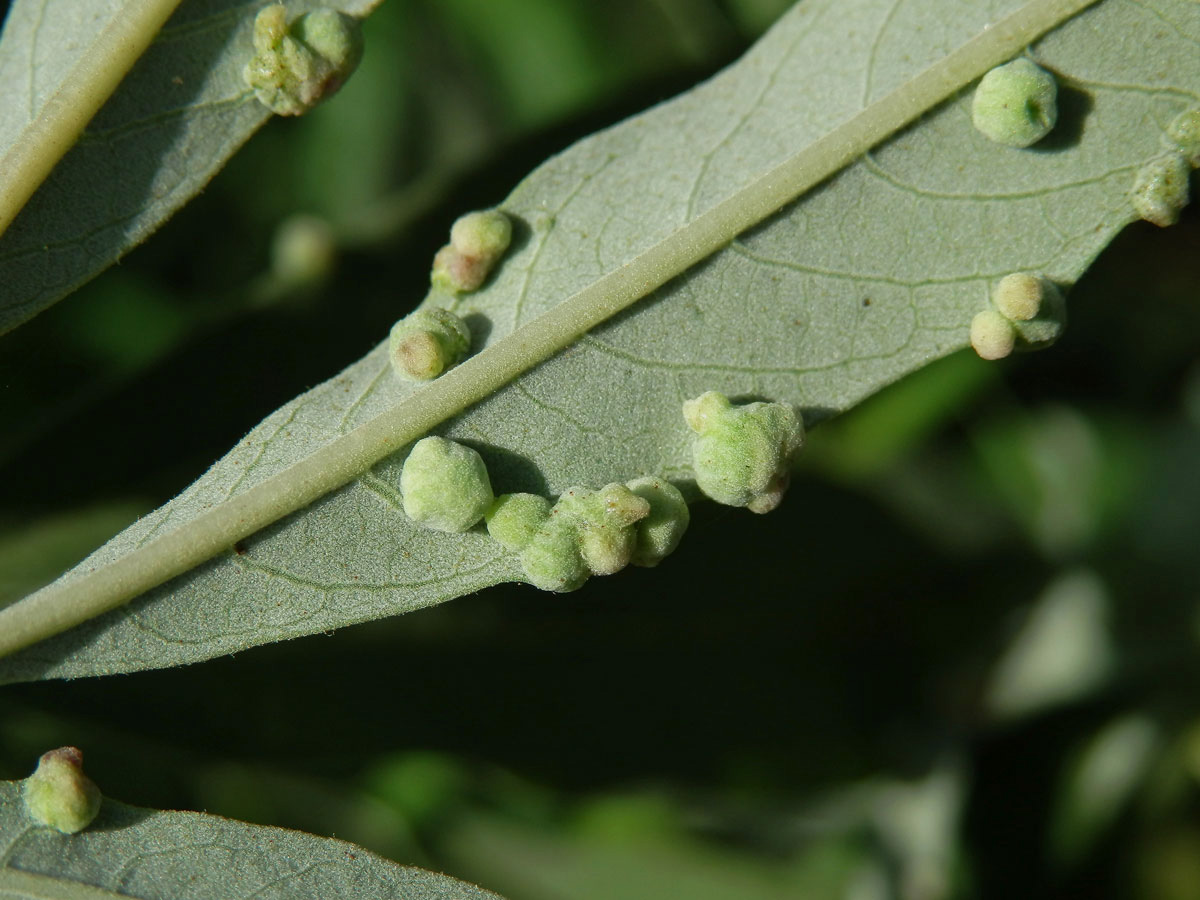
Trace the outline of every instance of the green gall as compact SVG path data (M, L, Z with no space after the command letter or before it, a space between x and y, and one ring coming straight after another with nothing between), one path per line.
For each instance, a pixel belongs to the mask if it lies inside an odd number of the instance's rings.
M1132 204L1139 217L1162 228L1177 223L1182 210L1189 203L1189 184L1190 166L1182 153L1175 151L1160 155L1149 161L1138 170L1130 195Z
M992 290L990 308L976 314L971 323L970 341L980 358L991 360L1007 357L1014 349L1025 350L1040 349L1056 342L1065 327L1066 309L1062 294L1054 283L1033 273L1013 273L1002 278Z
M574 524L567 519L552 515L537 531L522 552L520 558L522 568L530 583L541 589L557 592L569 592L577 589L585 583L590 573L581 556L578 537Z
M508 216L500 210L496 209L469 213L457 219L452 226L450 236L450 246L465 256L482 258L494 261L499 259L509 247L512 235L512 224Z
M565 491L546 515L521 552L521 565L530 583L542 589L563 592L577 589L592 575L613 574L629 564L637 548L637 533L633 525L650 515L650 502L637 495L625 485L614 483L595 491L574 487Z
M82 752L74 747L63 747L48 752L42 756L34 773L25 780L23 787L23 798L27 812L37 822L67 834L74 834L87 827L98 814L102 800L99 789L82 771Z
M600 525L611 523L624 527L632 525L649 514L649 503L635 494L624 484L612 483L596 491L575 487L570 488L562 494L553 509L555 514L577 522L590 521Z
M1013 273L1002 278L997 284L992 293L992 303L1000 313L1010 320L1031 320L1037 315L1041 307L1045 290L1055 288L1039 277L1029 273Z
M1064 320L1059 317L1046 315L1029 321L1016 321L1011 323L1016 336L1016 348L1021 351L1042 349L1051 345L1058 340L1064 329Z
M578 535L579 552L585 564L594 575L608 575L619 571L630 563L636 544L636 532L631 526L650 514L649 502L636 495L624 484L612 483L595 492L573 487L564 493L554 508L555 514L564 520L573 523Z
M1200 106L1185 111L1174 118L1168 125L1166 131L1166 136L1170 143L1182 153L1189 165L1193 168L1200 167Z
M431 275L431 285L435 288L454 294L475 291L482 285L490 272L491 264L481 258L464 256L450 245L445 245L435 255Z
M484 461L474 449L434 435L423 439L415 444L404 464L400 480L404 511L417 525L434 530L456 533L467 531L483 518L493 500L493 495Z
M790 480L790 461L803 442L803 426L794 409L789 404L757 402L735 406L722 394L711 391L683 404L683 414L689 426L697 435L693 442L693 465L698 486L707 496L722 504L745 507L756 513L768 512L778 506Z
M1025 58L1019 58L1007 64L995 68L984 75L976 89L972 105L972 120L976 129L995 142L1014 147L1027 147L1046 137L1057 121L1056 82L1052 74Z
M411 381L422 381L434 378L461 361L469 350L471 338L467 325L460 317L449 311L438 307L431 307L417 310L397 322L391 330L389 342L389 357L394 370L401 378Z
M300 16L290 30L292 35L302 44L311 50L335 71L348 76L357 66L361 59L363 45L356 20L334 9L320 8Z
M1014 348L1016 335L1011 321L994 309L987 309L976 314L971 323L970 332L970 343L980 357L986 360L994 360L1004 358L1011 354Z
M286 7L280 3L265 7L256 15L252 39L254 47L258 54L263 55L269 54L277 49L287 33L287 16Z
M523 550L531 541L538 530L550 515L551 506L550 501L539 495L527 493L511 493L498 496L485 514L486 527L490 535L506 549L516 552Z
M298 214L285 219L276 230L271 243L271 270L277 280L286 286L300 286L320 283L328 277L334 266L337 250L332 228L324 219L310 215Z
M469 213L457 219L452 227L450 243L439 250L435 256L431 274L431 282L434 287L453 293L476 291L484 282L511 242L512 224L508 216L500 210L487 210Z
M709 391L697 398L684 402L682 409L685 420L690 428L697 433L704 433L729 414L733 404L722 394L715 391Z
M652 567L673 552L678 545L690 522L690 511L682 493L665 479L647 476L627 482L628 490L649 503L649 514L637 523L635 544L631 561L634 565Z
M1066 305L1062 294L1056 285L1046 279L1021 273L1021 279L1035 278L1039 289L1036 312L1029 318L1007 315L1016 336L1016 348L1021 351L1042 349L1056 342L1064 331L1066 322ZM1008 307L1020 312L1026 312L1024 305L1016 302L1003 291L1006 280L1017 276L1007 276L1000 283L993 295L993 301L1003 315Z
M286 8L281 4L274 4L259 11L254 23L253 42L256 54L243 69L243 79L265 106L280 115L300 115L336 91L356 68L361 57L362 47L361 33L356 20L333 9L316 9L301 16L288 26L286 19Z

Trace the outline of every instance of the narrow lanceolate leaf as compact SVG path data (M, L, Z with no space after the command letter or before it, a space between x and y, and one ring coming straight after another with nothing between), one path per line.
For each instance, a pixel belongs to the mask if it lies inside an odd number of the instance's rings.
M707 390L792 402L811 424L967 342L970 322L996 280L1013 271L1032 271L1069 286L1118 230L1133 218L1127 191L1141 162L1159 153L1162 127L1200 95L1200 6L1188 0L1104 0L1037 40L1012 29L1008 16L1020 9L1070 11L1070 4L923 0L808 0L799 4L738 64L690 93L582 142L529 175L503 205L519 221L515 243L487 288L460 303L486 351L428 386L414 389L392 376L382 347L273 415L176 500L123 533L54 585L0 614L12 632L43 600L121 590L159 564L174 565L205 542L237 541L261 493L271 503L308 502L313 488L405 444L481 395L487 398L438 428L483 454L497 492L524 490L552 495L573 484L594 487L648 473L689 480L689 441L679 404ZM400 509L400 451L327 496L118 610L0 662L0 677L10 680L117 672L188 662L262 643L419 608L522 575L512 556L481 532L453 535L415 529ZM1061 84L1059 125L1030 150L995 144L972 127L969 90L938 100L1025 47ZM795 158L828 163L886 118L895 126L924 116L795 202ZM524 375L516 371L545 357L548 329L569 342L574 326L649 289L654 293ZM769 208L773 190L778 212L736 239L709 225L745 221L746 208Z
M105 800L98 817L86 830L68 835L37 824L24 811L20 783L2 782L0 786L0 895L8 900L97 900L126 897L148 900L190 900L194 898L276 898L325 900L332 897L352 897L367 900L500 900L496 894L446 876L395 864L347 842L276 828L259 826L198 813L148 810Z
M159 28L178 0L16 0L8 13L0 40L0 231L0 333L11 330L120 258L195 194L270 114L243 84L242 69L253 53L251 34L254 15L263 4L225 0L188 0ZM356 16L366 14L378 0L348 0L330 4ZM23 198L45 175L45 161L61 160L27 204ZM158 36L122 81L123 67L157 32ZM92 120L92 114L116 81L120 85ZM86 129L72 147L76 133L91 118Z

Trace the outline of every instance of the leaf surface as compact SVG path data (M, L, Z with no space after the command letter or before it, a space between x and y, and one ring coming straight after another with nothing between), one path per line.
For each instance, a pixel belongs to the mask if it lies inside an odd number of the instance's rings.
M116 261L197 193L270 114L244 86L241 70L253 53L251 38L253 18L264 3L229 0L191 0L181 4L154 41L9 228L0 235L0 334L16 327ZM16 0L5 19L0 49L0 159L4 157L73 72L74 67L88 52L96 34L125 13L134 0ZM346 0L330 4L352 15L366 15L376 0ZM291 10L293 14L317 4L303 4Z
M966 346L969 323L999 276L1033 270L1069 286L1133 214L1126 198L1135 170L1160 150L1161 127L1200 95L1200 6L1185 0L1105 0L1031 46L1032 56L1059 75L1062 111L1056 132L1032 150L992 144L972 128L967 90L679 278L439 429L481 450L497 492L530 490L553 496L572 485L595 487L649 472L688 483L690 450L679 404L706 390L793 402L811 426L934 359ZM904 2L814 0L798 4L738 64L681 97L583 141L530 174L503 205L519 222L516 244L488 287L460 302L481 344L491 343L656 244L796 150L806 146L1015 8L1011 0L966 5L938 0ZM11 680L109 673L189 662L263 643L408 611L521 576L515 560L480 531L450 536L415 529L400 510L400 452L361 478L238 545L236 549L73 631L0 661L0 678ZM128 529L63 578L77 578L276 474L413 391L391 375L382 345L343 373L278 410L176 500Z
M195 812L159 811L129 806L106 799L97 819L86 830L70 836L37 824L24 813L20 782L0 782L0 897L24 900L95 900L131 896L145 900L188 900L214 897L239 898L308 898L353 897L368 900L399 898L406 900L498 900L497 895L449 877L393 863L346 842L278 828L259 826Z

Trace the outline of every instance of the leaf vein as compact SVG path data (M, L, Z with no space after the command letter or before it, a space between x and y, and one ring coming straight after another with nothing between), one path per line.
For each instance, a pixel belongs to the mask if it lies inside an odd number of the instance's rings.
M1041 199L1049 195L1090 186L1108 181L1119 176L1128 178L1138 165L1131 164L1106 171L1092 177L1065 182L1059 184L1022 191L1000 192L960 192L938 191L906 182L892 174L873 159L869 157L864 159L864 167L873 175L890 186L919 197L970 203L1032 199Z

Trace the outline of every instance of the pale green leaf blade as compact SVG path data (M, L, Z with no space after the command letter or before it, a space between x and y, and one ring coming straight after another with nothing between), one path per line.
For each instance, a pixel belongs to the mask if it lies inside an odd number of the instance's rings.
M203 898L276 898L325 900L332 897L354 897L363 900L500 900L496 894L443 875L393 863L346 842L278 828L254 825L195 812L159 811L129 806L106 799L94 824L72 836L35 823L24 811L20 782L0 782L0 896L20 900L98 900L129 896L145 900L199 900Z
M1136 168L1159 151L1162 125L1200 96L1200 7L1185 0L1105 0L1037 43L1030 51L1067 85L1063 122L1048 145L1027 151L992 144L972 128L966 91L764 224L441 429L484 453L497 491L532 490L547 494L655 473L687 481L690 446L679 403L706 390L787 400L801 407L810 425L967 342L968 324L997 277L1030 269L1069 285L1133 214L1126 196ZM582 142L535 171L504 204L522 223L518 242L490 287L462 303L492 342L638 254L934 61L1018 5L1008 0L969 5L928 0L895 6L875 0L800 3L740 63L684 96ZM0 662L0 678L70 677L177 664L430 605L520 575L516 562L480 532L451 536L414 529L399 508L398 458L391 458L364 477L216 559L92 623ZM264 480L407 396L380 349L275 413L179 498L119 536L64 578L75 579Z
M252 54L251 25L262 4L219 0L190 0L178 8L151 45L8 229L0 235L0 333L13 329L107 267L139 243L201 189L270 114L245 87L240 72ZM16 0L6 19L0 45L0 159L4 157L68 77L98 31L124 13L131 0ZM376 0L347 0L332 5L352 15L365 15Z

